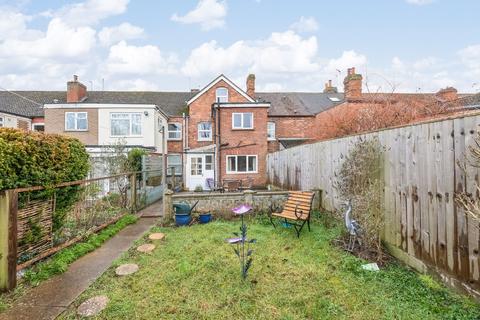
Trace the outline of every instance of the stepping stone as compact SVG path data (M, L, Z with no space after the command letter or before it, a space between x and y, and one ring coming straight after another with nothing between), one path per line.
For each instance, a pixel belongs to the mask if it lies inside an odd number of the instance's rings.
M77 309L77 313L79 316L86 317L90 317L98 315L101 311L105 309L107 305L109 300L107 296L97 296L89 299L82 303Z
M124 276L132 274L138 271L139 268L138 265L134 264L123 264L116 268L115 273L119 276Z
M144 244L137 247L137 251L144 253L148 253L152 252L155 248L155 245L151 244Z
M165 238L165 234L163 233L153 233L149 235L149 239L152 240L163 240Z

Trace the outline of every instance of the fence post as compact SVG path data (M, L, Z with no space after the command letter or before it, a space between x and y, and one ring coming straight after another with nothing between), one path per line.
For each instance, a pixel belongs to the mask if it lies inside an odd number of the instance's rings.
M173 216L173 203L172 196L174 193L172 190L168 189L164 191L163 204L164 220L167 221L171 220L171 219Z
M131 198L131 212L134 213L136 212L136 202L137 198L136 173L132 173L130 176L130 180Z
M17 246L17 221L18 199L18 192L11 190L7 190L5 191L0 191L0 291L6 291L14 289L16 285Z

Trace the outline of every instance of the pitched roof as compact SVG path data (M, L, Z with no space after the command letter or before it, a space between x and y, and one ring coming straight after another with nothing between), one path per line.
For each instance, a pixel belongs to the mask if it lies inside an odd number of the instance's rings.
M181 115L186 105L186 101L192 96L192 92L158 92L136 91L89 91L86 98L82 103L115 104L151 104L158 105L163 111L169 115ZM44 115L43 104L66 103L66 91L14 91L10 92L4 91L0 91L0 112L4 112L21 116L30 117L40 117Z
M186 101L192 96L192 92L164 92L142 91L89 91L87 94L87 99L82 102L86 103L125 104L154 104L161 108L164 112L170 116L180 115L184 112L186 105Z
M66 93L61 91L0 91L0 112L3 112L16 115L30 118L43 116L43 104L48 103L53 103L57 100L65 99Z
M344 93L298 92L260 92L256 94L257 100L264 102L270 102L271 106L269 112L269 116L311 116L331 108L343 102L344 100Z

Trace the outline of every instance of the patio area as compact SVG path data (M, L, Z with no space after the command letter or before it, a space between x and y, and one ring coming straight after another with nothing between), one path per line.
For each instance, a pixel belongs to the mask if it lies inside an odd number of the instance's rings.
M242 280L239 263L231 246L225 242L240 226L239 220L227 221L218 220L205 225L196 224L188 227L154 227L150 232L163 232L166 236L164 240L156 243L156 248L149 254L141 253L132 248L80 296L60 318L65 319L77 319L76 309L82 302L94 296L105 295L109 301L106 308L98 315L100 319L296 319L480 319L480 306L465 297L456 294L428 276L418 274L395 262L377 272L363 270L361 266L366 263L332 244L342 231L341 225L325 227L324 221L316 213L311 232L305 231L298 240L292 228L273 228L264 217L247 217L249 237L257 239L253 254L253 264L246 280ZM138 272L124 277L115 276L115 268L124 263L136 263L139 267ZM146 235L142 240L137 241L137 245L150 241Z

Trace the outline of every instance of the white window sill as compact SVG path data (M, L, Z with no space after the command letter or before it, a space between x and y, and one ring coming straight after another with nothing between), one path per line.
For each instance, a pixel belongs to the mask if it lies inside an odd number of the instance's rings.
M241 172L238 172L226 171L226 174L256 174L259 172L257 171Z
M64 132L86 132L89 130L87 129L65 129Z

